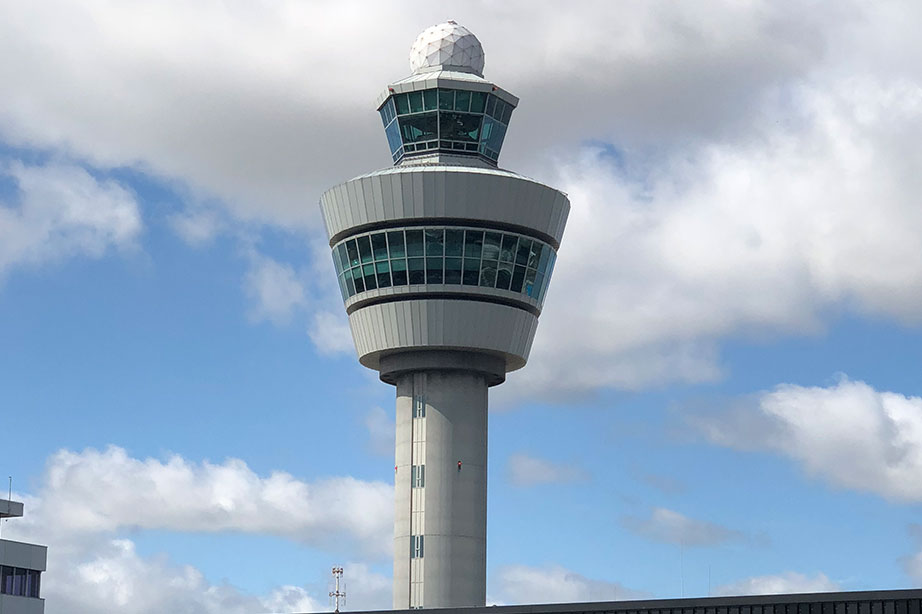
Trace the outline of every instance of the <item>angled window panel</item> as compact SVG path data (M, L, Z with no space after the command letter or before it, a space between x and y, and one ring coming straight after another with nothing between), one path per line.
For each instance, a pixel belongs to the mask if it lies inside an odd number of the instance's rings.
M375 261L386 260L388 257L388 253L386 237L385 233L381 232L370 235L372 247L373 255Z
M444 283L443 272L444 258L440 256L438 257L430 257L426 258L426 284L440 284Z
M499 260L502 240L502 236L500 233L490 232L486 232L484 237L483 250L483 254L482 256L484 260Z
M398 258L402 258L406 256L405 245L403 231L400 230L396 231L389 231L387 235L389 254L391 259Z
M349 266L353 266L358 265L360 261L359 256L358 248L355 239L351 239L346 242L346 246L348 257L348 262Z
M460 229L446 229L445 234L445 256L458 257L463 256L464 238L464 231Z
M428 89L423 92L424 102L424 109L427 111L437 110L438 106L438 93L436 89Z
M407 258L408 268L409 285L425 284L425 262L424 258Z
M438 229L426 229L425 232L426 254L427 257L440 256L444 256L444 230L440 228Z
M438 93L438 99L439 109L444 110L454 110L454 100L455 94L454 90L444 89L440 89Z
M397 115L401 115L408 114L410 111L408 97L406 93L394 95L394 98Z
M404 286L408 284L407 265L406 259L402 258L397 259L392 259L390 262L392 280L393 286Z
M445 263L444 284L462 284L462 258L445 257Z
M423 249L423 231L419 229L408 229L406 232L406 251L408 257L422 256L424 254Z
M376 289L377 287L375 268L374 264L365 264L362 268L365 287L366 291Z
M356 237L360 257L362 263L368 263L373 261L373 255L369 238L367 235Z
M391 286L391 276L388 261L375 262L376 278L378 288L386 288Z
M497 278L496 289L509 290L512 281L513 265L511 262L500 262L500 263L497 269Z
M480 269L480 260L475 258L464 258L463 263L462 283L465 285L470 285L474 286L478 285Z
M483 113L486 105L487 94L480 92L471 92L471 100L470 111L474 113Z
M464 257L480 259L483 249L483 245L484 235L483 231L475 230L465 230Z
M438 113L432 112L398 118L398 122L400 129L400 135L404 144L433 140L438 138L438 128L439 124Z

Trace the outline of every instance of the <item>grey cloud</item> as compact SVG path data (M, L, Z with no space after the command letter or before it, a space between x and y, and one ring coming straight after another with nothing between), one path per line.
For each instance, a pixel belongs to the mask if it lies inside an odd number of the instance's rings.
M571 195L573 210L529 368L511 378L499 393L505 398L579 394L605 387L637 389L673 381L704 382L724 377L719 345L727 336L813 334L822 332L826 315L839 309L911 323L922 319L922 248L916 238L922 223L915 196L922 191L919 100L918 37L906 24L918 22L922 7L907 4L846 2L809 8L793 2L696 6L654 2L622 6L599 0L562 14L555 6L509 3L470 6L455 17L482 38L487 58L486 73L523 98L509 132L503 164L559 186ZM15 15L0 15L0 53L21 61L0 68L6 94L0 104L0 135L15 145L61 149L104 168L128 164L163 180L181 182L192 195L219 198L235 218L318 234L316 199L323 188L351 176L388 163L385 142L370 102L388 79L406 75L406 48L423 26L442 20L447 4L406 2L395 5L359 4L285 1L259 10L236 4L215 16L213 6L167 1L146 6L58 2L17 5ZM333 283L311 307L309 333L324 352L348 351ZM95 27L59 29L59 23L90 23ZM581 305L578 319L566 304ZM200 28L219 20L223 28Z
M499 569L491 586L498 587L497 593L488 596L488 602L499 604L550 603L559 603L635 599L650 597L648 593L630 589L617 582L588 578L558 565L539 567L520 565L510 565Z
M648 517L643 518L632 516L622 518L622 525L629 530L648 539L659 542L692 547L699 546L712 546L732 541L740 540L745 537L743 533L712 523L687 517L675 511L663 508L654 508Z
M716 587L715 594L720 595L751 595L822 592L832 592L841 590L841 586L821 572L811 576L791 571L780 574L751 577L735 582Z

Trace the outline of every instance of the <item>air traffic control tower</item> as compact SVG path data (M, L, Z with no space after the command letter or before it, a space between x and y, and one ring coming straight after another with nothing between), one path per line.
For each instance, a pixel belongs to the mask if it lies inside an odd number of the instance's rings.
M360 363L379 372L382 381L396 386L396 441L393 605L397 608L484 606L486 588L487 388L503 383L507 374L526 365L569 210L567 197L557 190L496 166L517 98L483 77L484 53L479 40L465 28L451 21L425 29L412 46L410 56L411 75L388 86L377 101L394 165L347 181L322 194L321 206L336 269Z

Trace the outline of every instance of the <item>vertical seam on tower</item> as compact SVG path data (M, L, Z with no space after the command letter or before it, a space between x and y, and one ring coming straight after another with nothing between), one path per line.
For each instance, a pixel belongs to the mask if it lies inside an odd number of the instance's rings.
M417 376L414 374L412 378L411 394L410 447L410 454L409 507L408 527L410 551L412 552L414 547L413 526L413 473L415 446L415 429L417 394ZM408 608L412 609L413 605L412 598L413 558L412 554L407 553L408 559Z

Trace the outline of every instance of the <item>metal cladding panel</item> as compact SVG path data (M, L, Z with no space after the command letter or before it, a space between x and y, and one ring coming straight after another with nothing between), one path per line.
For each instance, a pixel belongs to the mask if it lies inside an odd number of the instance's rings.
M506 371L511 371L523 367L527 360L537 325L537 317L521 309L492 303L444 299L424 299L391 302L366 306L353 312L349 318L360 362L369 368L378 369L381 355L407 350L432 349L455 349L481 352L503 356L506 361Z
M568 199L557 190L523 177L502 171L463 167L438 166L411 168L394 168L351 180L322 195L321 203L329 237L335 237L352 229L416 218L433 219L444 218L467 219L529 228L560 242L569 209Z
M33 544L8 540L0 540L0 564L12 567L17 567L40 571L45 571L47 567L47 547Z

